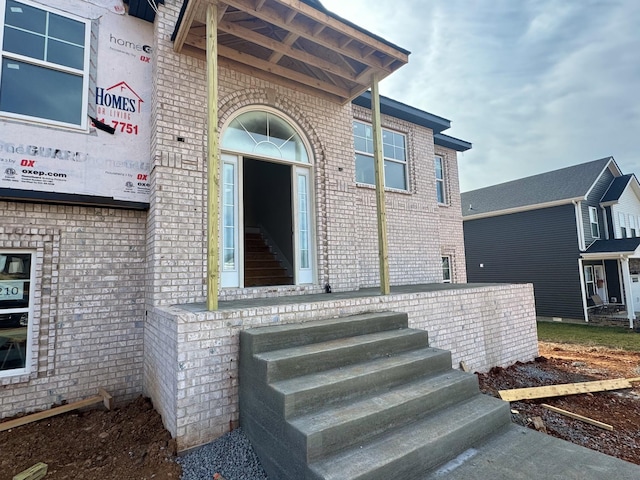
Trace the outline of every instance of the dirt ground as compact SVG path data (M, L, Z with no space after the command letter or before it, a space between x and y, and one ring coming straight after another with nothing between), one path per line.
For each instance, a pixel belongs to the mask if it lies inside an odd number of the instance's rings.
M130 404L110 411L98 410L68 413L0 433L0 480L8 479L39 462L49 464L46 479L55 480L179 480L181 470L175 459L175 443L163 426L160 418L148 400L140 398ZM533 428L533 418L541 417L549 434L640 465L640 382L635 389L614 392L587 394L511 403L513 422ZM482 391L497 396L497 390L604 379L640 377L640 354L594 347L583 347L541 342L538 361L517 364L505 369L497 368L486 374L478 374ZM612 432L552 412L542 407L543 402L615 426Z
M512 402L512 421L531 428L535 417L541 417L547 433L556 437L635 463L640 465L640 382L636 382L633 389ZM498 396L497 390L609 379L640 377L640 353L628 352L603 348L540 342L540 357L534 362L517 364L505 369L495 368L485 374L478 374L482 392ZM540 405L544 403L614 426L611 432L553 412Z

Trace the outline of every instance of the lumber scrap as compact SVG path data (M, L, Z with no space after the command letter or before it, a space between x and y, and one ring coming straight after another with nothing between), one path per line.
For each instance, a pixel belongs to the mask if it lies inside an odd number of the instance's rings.
M612 380L603 380L597 381L566 384L560 384L548 386L523 388L507 390L502 390L498 392L501 398L506 401L516 401L520 400L545 398L585 393L607 391L632 388L631 383L626 379L616 379Z
M556 413L570 417L609 431L615 430L613 426L581 415L546 404L542 404L543 407L548 409Z
M535 416L532 420L533 425L536 430L547 434L547 430L545 425L544 422L540 416Z
M98 395L47 410L28 415L5 422L0 423L0 432L40 420L99 403L103 403L108 409L112 408L113 398L104 389L100 388L98 394Z
M47 473L48 465L42 462L40 462L18 474L14 476L12 480L38 480L44 477Z

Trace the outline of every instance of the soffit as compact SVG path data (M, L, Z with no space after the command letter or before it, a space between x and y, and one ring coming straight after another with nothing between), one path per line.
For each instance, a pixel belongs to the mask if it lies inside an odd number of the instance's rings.
M408 62L408 52L332 14L326 13L298 0L227 0L215 2L208 0L190 0L183 7L183 14L176 30L174 47L176 51L203 57L206 53L206 13L209 3L217 3L218 17L218 56L243 70L255 73L259 72L283 84L295 84L303 88L327 95L342 103L346 103L371 87L372 79L375 74L381 80Z

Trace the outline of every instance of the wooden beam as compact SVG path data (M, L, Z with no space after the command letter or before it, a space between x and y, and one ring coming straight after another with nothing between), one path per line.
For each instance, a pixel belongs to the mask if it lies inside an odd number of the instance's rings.
M219 54L240 63L254 66L285 78L289 78L312 87L332 93L340 97L347 98L349 91L316 79L309 76L269 62L250 55L223 46L219 46Z
M612 380L605 380L567 384L561 384L548 386L524 388L498 391L500 396L504 401L515 401L527 399L532 399L545 398L603 391L607 391L632 388L631 383L625 379L616 379Z
M181 52L182 49L188 35L199 6L200 0L190 0L186 8L174 41L174 52Z
M282 42L284 45L291 46L300 37L297 35L289 32L285 38ZM268 60L273 63L277 63L281 59L284 54L284 52L274 51Z
M387 233L387 226L385 196L384 173L384 160L382 134L379 87L378 75L374 75L371 86L372 97L371 101L373 133L374 155L376 195L378 236L379 262L380 285L381 294L387 296L390 292Z
M319 68L353 82L357 78L354 74L346 70L331 62L327 61L309 53L294 48L285 42L287 39L291 39L291 44L298 38L297 34L290 33L284 41L278 41L246 28L234 23L222 21L218 26L219 30L236 36L253 43L264 47L292 58Z
M226 12L229 7L227 4L220 3L218 6L218 21L220 22L223 18Z
M48 469L48 465L42 462L39 462L26 470L14 476L13 476L12 480L38 480L46 476Z
M348 45L342 49L337 41L330 41L320 36L314 36L312 29L303 28L293 23L289 25L284 24L282 16L265 8L259 11L248 8L246 4L239 0L225 0L225 2L234 7L251 14L260 19L288 30L316 43L359 62L383 71L387 75L393 71L383 67L381 62L376 56L370 56L363 59L360 49ZM391 52L384 52L405 63L408 63L408 55L391 48ZM338 21L337 25L343 26L346 25ZM304 6L303 3L296 0L296 3ZM313 20L317 22L318 18L313 17ZM341 33L346 33L342 30L337 30ZM370 41L373 39L365 36Z
M103 389L99 389L100 394L89 398L64 405L47 410L28 415L5 422L0 423L0 432L4 431L57 415L99 403L105 403L106 398L105 399L105 394L112 398Z
M207 22L206 49L207 63L206 67L207 75L207 106L208 120L207 143L207 183L208 187L207 200L207 310L212 311L218 309L219 265L219 168L218 147L219 142L218 133L218 52L217 35L218 29L217 25L218 14L216 4L209 4L207 10Z
M584 422L595 426L612 432L615 428L611 425L574 413L543 403L542 406L552 411Z
M267 0L257 0L256 3L255 9L258 11L260 11L264 5L266 1Z

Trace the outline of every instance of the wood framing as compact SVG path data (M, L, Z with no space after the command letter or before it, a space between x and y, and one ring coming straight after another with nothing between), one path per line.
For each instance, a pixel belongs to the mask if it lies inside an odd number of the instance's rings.
M208 105L207 164L207 182L208 186L207 205L207 310L218 310L219 264L219 163L218 146L219 142L218 133L218 54L217 33L218 13L217 5L209 3L207 11L207 83Z
M218 56L267 72L281 81L295 82L319 93L328 93L342 103L346 103L369 88L374 75L381 80L408 62L408 52L319 9L296 0L261 0L257 2L245 0L189 0L175 35L174 50L192 55L198 50L205 51L208 43L205 7L215 5L217 9Z
M384 161L380 107L379 84L377 76L374 76L371 86L372 98L371 102L372 106L372 117L375 173L377 214L378 238L379 260L380 287L382 295L389 295L390 289L388 255L387 229L385 196Z

